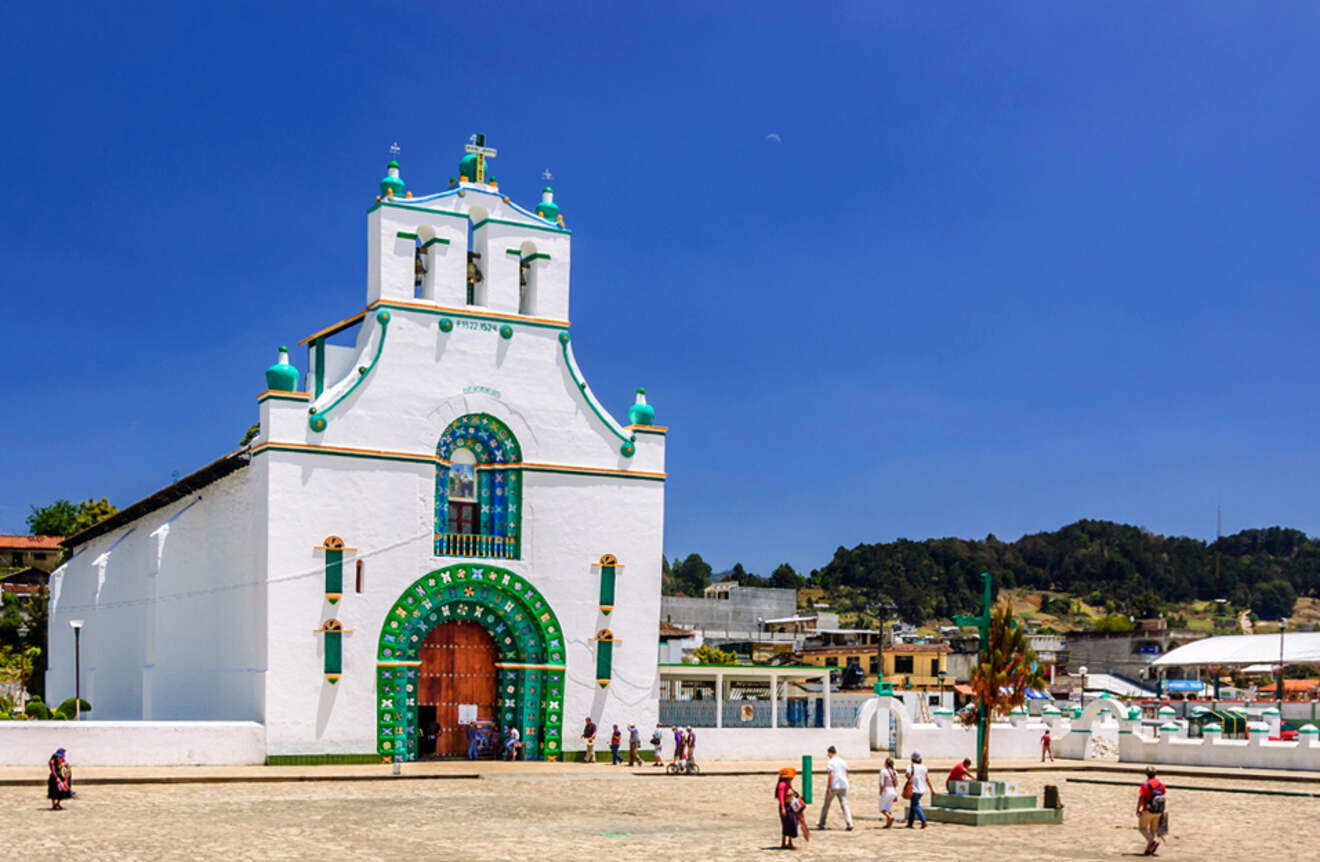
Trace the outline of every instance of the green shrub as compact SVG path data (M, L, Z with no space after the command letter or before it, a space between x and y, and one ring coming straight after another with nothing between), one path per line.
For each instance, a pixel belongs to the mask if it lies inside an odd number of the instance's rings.
M72 719L77 715L78 699L71 697L61 703L55 710L55 714L68 719ZM91 712L92 708L89 702L84 699L80 700L82 713L87 713Z
M24 713L34 719L41 720L48 720L51 716L50 711L43 702L34 697L27 705Z

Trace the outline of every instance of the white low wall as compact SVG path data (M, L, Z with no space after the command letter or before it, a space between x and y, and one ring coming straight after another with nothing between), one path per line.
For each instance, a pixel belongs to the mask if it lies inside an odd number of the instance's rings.
M209 765L264 765L266 754L265 726L255 722L35 721L0 721L0 765L43 765L57 748L65 748L72 766Z
M777 729L761 728L702 728L697 730L696 761L783 760L792 765L804 755L811 755L823 763L828 746L833 745L845 759L865 760L870 757L869 733L860 729L784 728Z
M1320 770L1320 740L1292 741L1270 741L1262 734L1253 733L1248 740L1231 739L1183 738L1171 733L1163 733L1156 739L1135 730L1119 737L1120 761L1130 762L1208 766L1238 768L1260 768L1298 770Z
M841 757L864 760L871 756L871 729L877 706L876 698L872 698L860 708L855 726L829 728L694 728L697 734L696 761L784 760L794 764L805 754L824 760L827 747L834 745Z

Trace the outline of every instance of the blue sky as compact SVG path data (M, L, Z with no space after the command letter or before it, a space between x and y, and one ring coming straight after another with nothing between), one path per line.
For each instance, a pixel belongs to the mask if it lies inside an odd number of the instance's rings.
M8 409L0 440L0 531L21 532L29 503L102 495L123 506L229 450L252 421L272 351L363 307L366 209L396 139L406 181L419 193L443 188L469 134L481 130L500 151L491 171L516 201L534 203L547 167L574 240L572 312L576 354L598 397L620 417L642 384L669 427L666 551L767 573L782 560L808 571L856 542L952 535L1009 539L1090 516L1141 524L1158 533L1212 537L1219 500L1226 532L1278 523L1317 533L1316 353L1320 99L1314 69L1320 11L1312 4L1041 4L1003 4L789 4L669 3L625 10L621 4L86 5L9 7L0 35L1 164L9 202L0 212L0 270L9 322L0 350Z

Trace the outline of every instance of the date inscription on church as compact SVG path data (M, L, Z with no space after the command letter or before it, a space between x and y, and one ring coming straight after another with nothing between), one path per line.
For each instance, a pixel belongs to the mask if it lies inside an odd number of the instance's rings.
M498 332L499 328L497 324L481 321L468 320L460 318L454 321L454 325L459 328L469 329L483 331Z
M490 387L479 385L468 385L463 388L463 394L486 394L498 399L501 395L500 391Z

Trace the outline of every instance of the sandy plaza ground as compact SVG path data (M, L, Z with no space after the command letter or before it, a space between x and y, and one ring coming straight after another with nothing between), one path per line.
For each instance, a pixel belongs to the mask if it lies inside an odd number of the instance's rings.
M85 784L63 812L48 812L42 786L0 786L0 844L21 859L150 860L339 858L355 860L723 860L773 858L944 860L1100 860L1135 856L1144 846L1135 829L1135 777L1079 771L996 773L1038 794L1046 783L1058 784L1066 808L1063 826L970 827L934 824L927 830L881 830L877 819L859 819L855 832L845 832L836 806L829 826L792 854L780 852L771 774L668 777L600 766L502 764L477 778L156 784ZM1170 790L1171 839L1159 858L1190 860L1251 859L1286 860L1320 859L1320 798ZM1167 778L1168 784L1313 793L1317 785L1192 777ZM854 814L876 814L876 774L855 772L851 797ZM811 818L818 817L825 777L817 774ZM1123 787L1068 782L1068 777L1126 782Z

